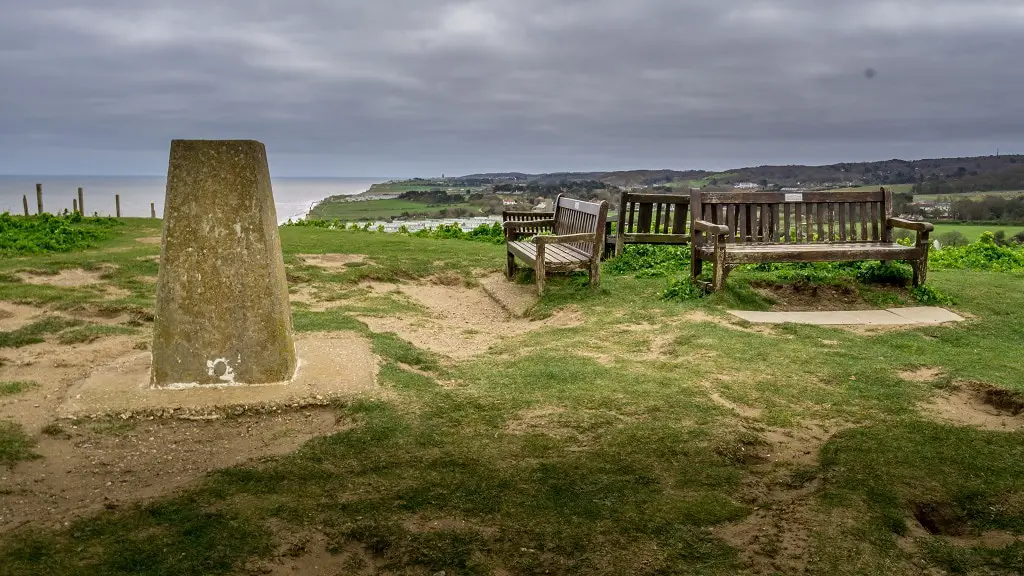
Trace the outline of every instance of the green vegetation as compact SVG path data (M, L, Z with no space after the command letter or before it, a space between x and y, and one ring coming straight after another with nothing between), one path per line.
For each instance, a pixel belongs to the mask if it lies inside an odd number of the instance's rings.
M83 321L61 317L46 317L14 331L0 332L0 348L16 348L43 342L45 335L57 333L67 328L82 325Z
M418 348L395 333L372 331L361 317L428 318L425 309L409 299L360 286L363 280L466 286L504 266L501 244L286 225L280 230L291 286L310 292L327 310L296 305L292 316L297 331L349 331L369 339L380 362L381 394L334 405L341 431L311 440L293 453L218 470L179 493L86 516L61 529L21 528L0 536L0 575L200 575L253 573L254 562L273 556L290 534L321 533L347 573L438 574L702 574L771 573L797 557L800 572L825 575L910 574L939 570L975 574L1016 574L1024 570L1021 540L987 547L967 539L994 529L1024 537L1024 432L982 430L946 422L920 406L941 395L985 385L1015 400L1024 392L1019 363L1024 351L1021 275L1005 263L1016 248L981 241L958 252L936 251L927 291L906 291L907 267L880 263L748 266L733 271L726 292L698 298L688 279L688 249L630 246L623 257L606 262L601 289L585 287L573 277L552 277L536 315L569 313L581 323L536 322L532 331L508 331L494 318L502 337L480 355L458 360ZM54 307L86 305L142 313L152 309L152 286L139 279L154 274L156 248L133 239L154 234L160 224L139 221L91 251L0 260L0 296ZM962 324L860 333L837 327L785 325L757 330L724 314L723 308L767 309L777 304L771 290L797 287L821 301L835 286L848 286L853 296L878 305L915 304L915 298L947 298L971 320ZM113 303L84 288L58 290L14 281L17 270L110 269L104 280L133 293ZM361 265L332 270L306 264L300 254L365 254ZM0 445L16 437L17 460L31 457L31 439L19 428L0 424ZM906 378L901 373L929 368L933 378ZM99 327L61 327L58 338ZM457 337L456 327L437 340Z
M979 224L963 224L945 223L941 222L935 224L934 238L940 238L941 235L951 232L958 232L971 242L978 240L984 232L988 232L995 233L1001 231L1008 237L1012 237L1019 233L1024 232L1024 226Z
M472 205L465 203L436 207L423 202L396 199L384 200L352 201L339 199L334 201L326 201L315 206L310 213L310 219L352 221L378 221L401 217L444 218L460 209L468 213L475 209Z
M19 462L39 458L32 450L36 443L24 432L22 427L16 423L0 420L0 466L12 467Z
M39 385L35 382L29 381L0 381L0 397L5 396L9 396L22 393Z
M118 220L110 218L84 218L78 213L67 215L56 215L47 214L25 217L16 217L4 212L0 217L0 256L5 257L29 254L38 254L52 252L68 252L95 245L97 241L109 237Z

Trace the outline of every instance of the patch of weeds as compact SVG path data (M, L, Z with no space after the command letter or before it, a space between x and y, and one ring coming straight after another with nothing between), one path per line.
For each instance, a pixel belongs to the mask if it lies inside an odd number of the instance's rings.
M693 281L688 275L687 276L674 280L661 292L661 298L667 300L677 300L681 301L698 299L703 297L707 294L703 287Z
M0 465L12 467L18 462L40 458L40 456L31 450L36 444L25 432L21 425L13 422L0 420Z
M904 286L912 280L913 274L911 267L905 263L899 262L890 262L868 261L859 264L856 274L857 279L862 282L895 286Z
M92 342L104 336L135 334L136 330L132 328L119 326L101 325L91 325L82 327L65 330L58 335L58 343L68 345Z
M295 310L292 315L293 327L296 332L344 331L343 330L355 331L363 333L367 330L366 326L343 311L335 309L322 312L317 312L306 310Z
M84 322L80 320L60 317L46 317L17 330L6 332L0 332L0 348L7 347L16 348L44 342L45 335L59 332L67 328L81 326Z
M920 304L931 306L950 306L956 303L954 299L929 285L922 285L910 290L911 296Z
M42 428L41 433L47 436L58 438L69 439L71 436L59 423L53 422Z
M0 274L0 283L13 283L11 284L20 283L24 283L23 279L16 275L10 273L4 272Z
M0 396L5 396L19 394L27 391L38 386L38 383L31 381L4 381L0 383Z
M606 269L613 274L622 275L632 274L639 278L646 278L670 276L688 268L690 260L690 247L640 244L634 244L625 246L622 254L610 260L606 265Z

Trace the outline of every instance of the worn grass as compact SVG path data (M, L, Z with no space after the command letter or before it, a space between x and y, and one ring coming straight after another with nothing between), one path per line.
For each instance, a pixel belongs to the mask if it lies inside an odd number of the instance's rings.
M0 397L5 396L11 396L25 392L39 385L32 381L0 381Z
M659 295L683 269L655 279L606 273L598 290L576 277L553 278L534 314L540 318L571 304L586 321L581 327L541 329L505 339L482 356L459 362L414 347L396 335L374 333L355 316L427 314L398 295L370 295L360 281L469 283L504 264L501 245L286 227L281 232L292 287L309 289L327 310L295 305L292 319L298 332L352 331L368 337L381 360L380 383L387 399L359 400L334 408L348 429L310 441L293 454L217 471L180 494L86 518L53 533L24 529L0 537L0 574L248 574L254 560L269 557L290 533L322 532L339 556L361 550L380 574L699 574L770 573L765 564L752 567L712 529L747 519L768 493L815 485L803 498L808 526L763 526L763 530L810 530L805 563L809 574L918 574L925 568L971 574L1017 574L1023 569L1021 543L995 548L959 545L943 534L908 537L921 509L948 510L966 535L997 529L1024 536L1024 434L975 430L929 421L919 405L965 380L1024 392L1018 360L1024 356L1024 293L1019 276L967 271L931 271L930 284L953 299L970 321L954 326L858 333L834 327L780 326L761 331L725 316L723 308L767 309L772 305L750 283L793 280L748 268L731 274L726 293L685 301L665 301ZM0 274L24 268L117 266L107 280L134 293L122 306L152 307L151 287L138 278L156 273L145 258L158 250L121 237L97 251L0 263ZM758 454L774 450L769 434L801 431L811 423L842 430L807 446L813 464L773 463ZM296 254L337 252L369 256L365 265L330 271L302 264ZM19 297L47 306L95 305L99 297L69 289L68 295L25 291ZM934 382L903 381L898 372L925 367L939 370ZM128 234L153 235L143 222L128 225ZM0 275L0 291L19 289ZM878 286L860 285L869 294L887 294ZM742 415L719 400L747 409ZM827 283L827 276L800 280Z
M39 457L33 450L35 443L33 439L27 435L21 426L13 422L0 420L0 465L9 468L22 461L35 459Z

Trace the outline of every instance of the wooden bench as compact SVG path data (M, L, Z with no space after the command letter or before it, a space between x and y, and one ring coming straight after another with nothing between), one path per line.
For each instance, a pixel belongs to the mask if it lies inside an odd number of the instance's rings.
M553 220L554 211L502 211L502 222L532 222L539 221L544 222ZM606 218L605 233L605 246L601 256L602 261L615 253L615 236L612 230L612 226L615 219L611 214ZM551 233L550 225L535 228L529 227L525 227L518 231L520 237L525 236L532 236L538 234Z
M543 294L546 272L567 272L577 270L588 270L592 287L600 284L600 259L604 244L608 206L607 202L593 203L557 196L551 219L528 219L517 221L506 221L504 225L507 249L507 275L511 278L516 272L515 258L519 258L533 268L535 272L538 294ZM519 241L520 236L534 236L533 241ZM554 235L542 235L545 230L550 230Z
M615 238L615 254L620 256L626 244L688 244L692 239L687 230L690 194L660 194L623 192L620 198Z
M695 281L701 273L704 260L714 264L712 288L717 291L723 289L726 276L737 265L750 263L849 261L876 259L883 261L906 261L913 266L915 287L925 282L929 248L928 237L933 228L931 223L910 221L892 217L892 193L883 188L877 191L783 193L767 192L691 192L691 206L693 239L691 275ZM893 227L917 231L916 243L911 247L893 242Z

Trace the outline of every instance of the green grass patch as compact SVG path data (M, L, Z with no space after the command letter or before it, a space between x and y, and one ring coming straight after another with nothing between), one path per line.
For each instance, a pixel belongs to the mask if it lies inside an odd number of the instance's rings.
M967 241L972 242L979 240L982 234L986 232L995 233L1002 230L1008 239L1017 234L1024 231L1024 226L1018 226L967 224L935 223L932 237L939 237L944 234L951 232L957 232L963 235Z
M35 445L34 440L26 434L21 426L13 422L0 420L0 466L12 467L19 462L39 458L39 455L31 450Z
M67 328L79 326L85 323L80 320L62 317L50 316L39 320L14 331L0 332L0 348L16 348L38 343L45 342L45 335L57 333Z
M0 255L5 257L56 252L69 252L96 245L98 241L110 236L118 221L111 218L86 218L77 213L66 215L58 215L44 214L26 217L16 217L4 212L0 217Z
M479 207L466 203L433 205L423 202L397 199L353 201L340 197L335 199L327 200L314 207L309 214L311 219L332 221L336 219L342 222L367 221L383 221L399 217L432 218L440 218L457 210L461 210L470 215L479 215Z
M38 386L38 383L31 381L0 381L0 396L9 396L19 394L27 391Z

